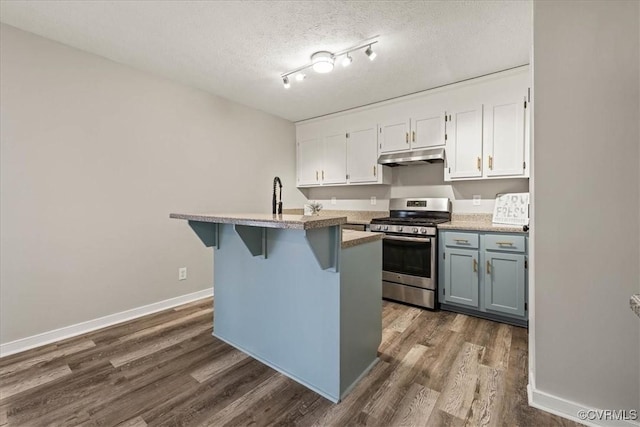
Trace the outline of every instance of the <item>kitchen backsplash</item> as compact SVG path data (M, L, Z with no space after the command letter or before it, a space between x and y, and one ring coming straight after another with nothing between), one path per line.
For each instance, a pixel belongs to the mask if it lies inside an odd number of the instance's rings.
M529 192L529 179L505 179L450 182L444 182L444 163L434 164L417 165L392 168L392 186L378 185L373 185L334 187L323 187L299 189L308 200L314 200L323 204L324 209L337 210L389 211L389 198L424 197L447 197L452 200L453 212L458 213L492 213L495 205L495 198L497 194L512 192ZM474 204L473 198L476 194L480 196L479 204ZM335 197L335 204L331 201ZM371 198L376 198L374 203Z

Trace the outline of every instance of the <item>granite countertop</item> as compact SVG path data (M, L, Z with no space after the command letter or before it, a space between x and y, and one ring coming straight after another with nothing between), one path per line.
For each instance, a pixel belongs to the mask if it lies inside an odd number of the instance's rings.
M630 306L631 308L635 313L637 315L640 317L640 294L636 294L631 296L630 302Z
M438 229L449 230L463 230L480 231L501 232L518 233L527 234L523 230L523 226L517 226L497 224L492 224L492 214L453 214L450 222L438 224Z
M334 210L322 209L319 214L321 217L326 216L347 216L347 223L353 224L366 225L370 224L371 220L375 218L389 217L389 211L368 211L346 210ZM291 209L285 209L282 211L286 214L295 214L302 215L304 211L302 208L295 208Z
M193 214L171 213L170 218L187 220L201 222L220 223L284 229L300 229L305 230L310 229L321 228L345 224L348 219L344 216L311 216L282 214L278 215L254 213L246 214Z
M342 241L341 246L343 249L348 248L362 244L379 240L383 239L383 233L378 233L358 231L354 230L342 229Z

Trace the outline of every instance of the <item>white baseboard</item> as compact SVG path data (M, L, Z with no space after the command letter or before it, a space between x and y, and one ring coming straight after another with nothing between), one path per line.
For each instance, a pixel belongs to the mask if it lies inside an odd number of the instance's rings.
M534 377L530 371L529 376L529 382L527 389L529 405L536 408L590 427L612 426L629 427L640 427L640 422L628 420L582 420L577 415L582 411L587 414L591 411L598 411L598 409L589 407L545 392L536 389ZM624 408L614 408L618 410ZM632 408L625 408L629 410Z
M0 345L0 358L65 339L80 335L150 314L178 306L187 303L212 296L214 290L210 289L206 289L200 291L172 298L132 309L64 327L17 340Z

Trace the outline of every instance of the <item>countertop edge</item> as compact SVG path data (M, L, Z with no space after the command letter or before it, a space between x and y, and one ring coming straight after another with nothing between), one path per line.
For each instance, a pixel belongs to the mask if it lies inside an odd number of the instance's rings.
M499 232L516 233L523 234L528 234L528 232L523 231L522 226L513 226L488 223L483 222L459 221L452 221L446 223L438 224L438 229L447 230L461 230L476 231Z
M285 229L295 229L304 230L329 227L347 223L347 217L333 217L323 216L312 217L300 215L286 215L291 218L259 218L258 216L267 214L256 214L256 218L251 218L249 213L244 217L245 214L238 214L238 216L227 216L224 214L192 214L170 213L168 218L200 222L216 223L253 226L259 227Z
M384 235L383 233L366 232L354 230L343 230L343 234L341 244L341 248L344 249L354 247L363 244L380 240L382 240Z

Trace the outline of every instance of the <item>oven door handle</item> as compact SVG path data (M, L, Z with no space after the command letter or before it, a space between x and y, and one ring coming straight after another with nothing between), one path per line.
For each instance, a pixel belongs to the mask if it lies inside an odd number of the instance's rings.
M431 238L414 238L408 237L394 236L390 236L386 235L382 238L385 240L394 240L403 241L416 242L420 242L427 243L431 241Z

